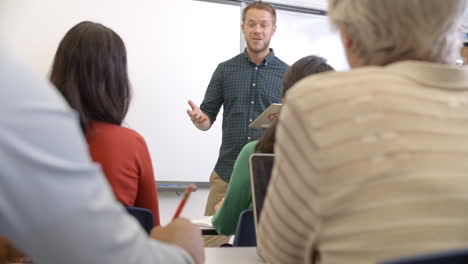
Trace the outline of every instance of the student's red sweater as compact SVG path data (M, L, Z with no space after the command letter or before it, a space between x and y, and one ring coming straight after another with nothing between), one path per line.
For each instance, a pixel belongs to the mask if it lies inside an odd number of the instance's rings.
M146 208L152 211L154 216L154 224L159 226L159 212L156 185L150 155L145 141L142 136L135 131L124 127L108 123L94 121L87 130L86 137L93 161L99 163L112 188L117 200L126 206L132 206Z

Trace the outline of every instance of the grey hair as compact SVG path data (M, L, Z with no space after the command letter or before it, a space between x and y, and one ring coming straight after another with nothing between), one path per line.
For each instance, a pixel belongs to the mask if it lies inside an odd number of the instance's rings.
M364 65L383 65L402 60L418 60L447 63L453 63L459 56L462 45L462 35L459 30L461 25L463 15L467 8L467 0L329 0L329 15L333 24L346 30L353 41L351 52L358 56Z

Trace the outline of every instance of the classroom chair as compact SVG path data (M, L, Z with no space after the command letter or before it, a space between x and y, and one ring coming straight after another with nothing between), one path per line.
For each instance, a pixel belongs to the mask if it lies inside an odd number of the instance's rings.
M154 226L154 217L152 213L149 209L144 208L136 207L125 206L126 209L128 213L135 217L143 228L149 234L151 230Z
M254 221L253 210L251 209L245 209L240 215L237 227L233 244L233 247L256 247L256 234Z
M380 263L383 264L464 264L468 263L468 248L463 250L450 251L439 253L433 253L425 255L411 257Z

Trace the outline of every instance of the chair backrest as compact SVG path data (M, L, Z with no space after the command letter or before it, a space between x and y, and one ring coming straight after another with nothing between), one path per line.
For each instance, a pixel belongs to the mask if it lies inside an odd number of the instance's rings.
M468 263L468 249L464 250L450 251L447 252L431 254L412 257L405 258L397 260L380 263L383 264L463 264Z
M152 213L149 209L144 208L134 207L125 206L126 210L127 208L128 213L135 217L148 234L149 234L151 230L154 226L154 217Z
M245 209L240 215L237 227L233 244L234 247L256 247L256 234L254 221L253 210L251 209Z

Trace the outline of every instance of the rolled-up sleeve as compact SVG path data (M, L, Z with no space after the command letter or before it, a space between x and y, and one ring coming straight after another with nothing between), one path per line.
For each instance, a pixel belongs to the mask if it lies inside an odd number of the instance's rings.
M223 75L222 64L217 66L217 67L213 75L206 91L204 99L200 107L201 110L209 117L212 124L214 123L216 119L222 104L224 103L223 96L223 84L222 86L223 79Z

